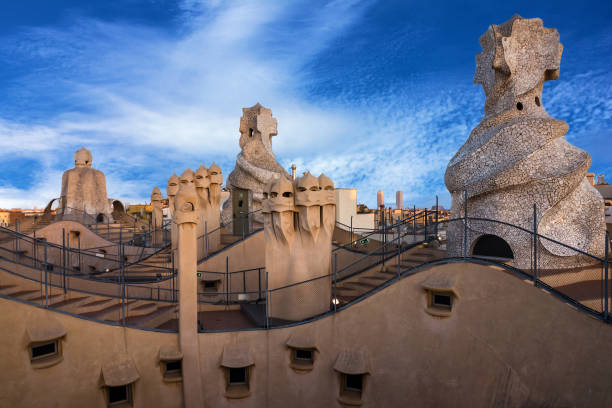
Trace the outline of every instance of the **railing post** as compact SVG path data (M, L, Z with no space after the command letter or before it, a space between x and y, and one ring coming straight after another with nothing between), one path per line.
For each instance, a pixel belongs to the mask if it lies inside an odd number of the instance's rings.
M268 285L268 273L266 270L266 308L265 312L266 316L266 329L270 328L269 327L269 309L270 293Z
M397 277L399 280L401 273L400 265L401 257L401 224L398 220L397 227L397 255L397 265L398 263Z
M413 229L413 244L416 240L416 207L414 204L413 209L413 215L412 219Z
M438 197L436 194L436 198L435 217L435 234L437 240L438 238L438 232L439 214L439 202Z
M337 302L338 304L337 295L337 253L334 252L333 257L334 255L333 274L333 297L332 301L334 310L335 313L337 310Z
M467 190L464 190L464 228L463 257L466 258L468 253L467 248L467 244L468 226L467 221L468 223L468 195Z
M427 214L427 210L425 207L424 214L424 241L427 241L427 231L428 223Z
M353 240L354 242L353 231L353 217L351 214L350 221L350 238L351 246L353 247L355 246Z
M205 253L207 258L209 254L209 245L208 238L207 225L207 221L205 221L205 246L206 251Z
M604 261L605 259L604 272L604 279L605 285L604 283L605 288L604 292L605 296L604 319L607 323L609 316L609 297L608 278L609 250L610 242L609 233L607 230L605 233L605 254Z
M122 240L122 229L120 223L119 239L117 252L118 252L120 271L121 293L121 317L122 325L125 326L125 312L124 307L125 301L124 303L125 287L125 279L123 271L124 262L123 261L123 254L121 242Z
M175 271L174 251L175 250L171 249L171 259L172 287L172 301L175 302L176 300L175 280L176 276L177 275Z
M43 260L43 262L40 262L40 267L41 265L39 284L40 282L40 295L41 301L42 303L43 295L43 275L44 271L46 268L46 255ZM43 251L44 253L44 249L43 247Z
M226 297L226 305L229 305L229 275L228 260L228 256L226 256Z
M47 260L47 242L45 239L44 244L44 259L45 279L45 299L46 297L45 305L48 309L48 302L49 304L48 297L48 288L47 279L48 273Z
M71 268L72 262L71 264L72 258L70 242L70 234L69 232L66 236L66 243L67 249L66 247L67 255L67 268L64 268L62 278L62 285L65 293L67 292L66 287L66 279L67 269Z
M538 287L537 286L537 207L534 202L533 209L533 278L534 286Z
M258 300L261 300L261 268L258 268Z
M243 294L244 292L246 296L246 270L243 270Z
M80 236L80 232L78 236L77 251L77 255L78 261L79 271L82 275L83 272L82 270L81 255L81 251Z
M37 268L37 261L38 263L37 256L37 245L36 234L36 230L33 231L32 251L34 260L34 264L33 267L36 268Z
M15 239L15 260L17 263L17 256L19 249L19 223L20 225L19 219L16 219L15 222L15 232L16 230Z
M386 236L386 231L385 214L385 210L384 205L381 210L381 214L382 234L382 241L381 239L382 245L381 258L383 268L385 265L385 258L384 254L386 247L386 242L385 244Z

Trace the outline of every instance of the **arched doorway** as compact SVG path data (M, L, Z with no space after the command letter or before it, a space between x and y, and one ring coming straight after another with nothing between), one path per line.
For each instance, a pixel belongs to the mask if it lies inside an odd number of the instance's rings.
M115 221L116 222L124 218L126 214L125 211L124 205L118 200L113 200L112 204L113 208L112 212L112 216Z
M97 215L96 220L97 223L104 223L105 219L104 214L101 213Z
M116 200L114 201L113 202L113 214L118 213L116 214L121 214L125 213L125 210L123 205L120 201Z
M507 242L498 236L487 234L479 237L476 241L473 248L472 253L473 256L483 256L508 259L514 259L513 251Z

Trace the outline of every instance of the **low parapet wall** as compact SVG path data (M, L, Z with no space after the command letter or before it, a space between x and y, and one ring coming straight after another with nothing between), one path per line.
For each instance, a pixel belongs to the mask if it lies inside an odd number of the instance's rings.
M279 329L199 334L201 375L205 398L212 406L285 407L337 406L340 396L342 371L352 365L365 370L361 402L364 406L458 406L482 407L499 406L607 406L612 396L609 385L612 381L611 363L612 327L577 311L553 296L497 268L467 263L435 266L400 280L338 313L307 323ZM102 361L124 354L132 358L141 378L135 384L134 406L181 406L180 384L164 384L156 360L160 344L176 342L176 335L109 326L45 310L11 300L0 299L0 322L6 334L0 338L5 357L0 372L0 400L11 406L44 406L43 402L56 401L62 406L104 406L98 380ZM52 315L66 327L64 360L53 367L35 370L30 367L24 335L33 315ZM248 364L248 392L238 401L228 394L226 364ZM314 347L314 362L308 370L296 369L291 360L291 344ZM428 298L432 290L452 295L452 307L443 313L432 309ZM346 363L347 356L359 357Z

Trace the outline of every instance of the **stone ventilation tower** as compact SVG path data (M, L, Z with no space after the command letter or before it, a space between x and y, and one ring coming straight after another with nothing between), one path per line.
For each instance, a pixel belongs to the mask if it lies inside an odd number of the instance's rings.
M263 209L265 242L265 269L269 276L269 288L285 288L272 293L269 300L269 316L286 320L299 320L328 311L331 297L331 263L332 237L335 224L335 189L333 181L323 174L316 178L308 172L293 181L283 176L267 184L264 191ZM314 279L309 284L296 284L310 279Z
M161 191L158 187L155 187L152 192L151 197L152 212L151 225L153 232L152 241L154 246L158 246L162 244L163 240L163 234L162 230L163 222L163 218L162 203L163 197Z
M260 210L263 197L263 190L266 183L282 176L289 178L288 172L276 161L272 148L272 137L277 135L277 121L272 115L271 110L257 103L254 107L243 108L243 115L240 120L240 135L239 143L241 150L237 157L235 167L227 179L227 186L231 191L235 188L252 191L253 205L249 210L253 211ZM232 201L231 197L224 206L223 213L223 220L230 219ZM260 215L258 221L263 221Z
M75 167L64 172L62 179L60 210L61 214L84 213L96 218L97 222L105 222L109 220L111 211L107 195L105 176L103 172L92 168L92 153L87 149L83 147L74 154L74 161Z
M499 220L533 230L533 204L537 206L538 233L600 257L603 253L605 228L602 199L585 177L592 162L589 154L569 144L564 137L568 130L568 123L550 117L544 108L542 92L544 81L558 79L562 49L556 29L544 28L541 19L525 19L516 15L499 26L493 25L479 38L483 51L475 57L477 65L474 82L483 86L486 97L484 117L448 165L445 176L445 183L452 196L452 218L462 217L465 206L463 193L467 191L469 216ZM494 223L471 221L468 226L467 253L472 253L479 240L500 238L510 247L515 266L526 269L530 266L532 236L517 229ZM566 248L541 238L538 245L539 264L543 268L577 267L586 264L589 260ZM456 223L448 227L448 249L451 255L461 255L463 248L463 224Z

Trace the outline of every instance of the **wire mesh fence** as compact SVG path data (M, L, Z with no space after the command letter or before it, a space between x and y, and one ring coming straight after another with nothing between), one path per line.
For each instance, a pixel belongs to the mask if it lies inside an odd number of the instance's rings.
M536 215L531 229L496 220L467 216L439 221L436 211L415 211L412 215L356 236L334 247L330 261L332 273L301 281L271 279L264 267L230 271L228 267L221 271L198 271L198 301L203 320L208 312L229 312L246 314L245 326L263 328L278 327L336 312L374 293L397 280L439 263L472 261L500 266L527 281L550 292L581 310L609 322L610 285L609 278L609 235L605 236L605 255L597 256L542 235L538 233ZM123 244L84 250L74 247L75 240L68 236L61 246L11 230L0 228L0 268L12 275L29 280L32 284L9 293L16 297L24 296L41 305L60 308L79 305L79 314L97 320L147 328L170 327L164 325L176 318L178 292L173 251L159 252L147 257L139 250ZM236 236L231 222L218 227L218 231L231 231L228 235ZM237 235L241 240L256 232L253 228ZM558 257L574 261L559 266ZM201 235L200 239L210 238L214 230ZM361 245L367 238L372 246ZM240 225L248 225L247 215ZM73 294L67 298L61 294Z
M198 225L198 232L196 242L196 246L198 253L198 260L201 261L215 254L226 247L246 239L253 234L263 230L263 225L256 221L257 216L260 215L261 210L256 210L245 214L239 214L234 218L226 222L211 221L205 220ZM175 226L173 226L174 230L172 233L176 237L177 231Z

